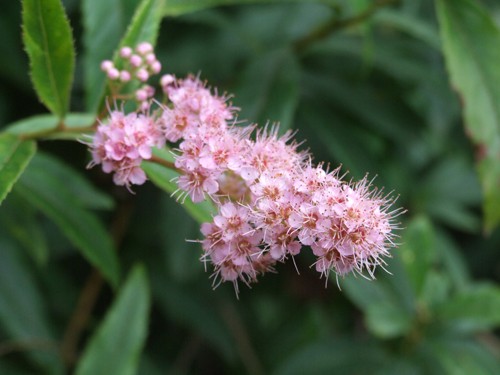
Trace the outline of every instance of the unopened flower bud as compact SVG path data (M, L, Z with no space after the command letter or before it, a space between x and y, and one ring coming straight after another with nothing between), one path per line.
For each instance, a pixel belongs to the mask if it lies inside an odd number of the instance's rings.
M121 48L120 52L120 56L123 58L129 58L132 54L132 49L130 47L126 46L122 48Z
M126 82L130 81L131 77L130 73L128 71L124 70L123 69L120 73L120 81L125 82Z
M158 74L161 70L161 64L160 62L156 60L150 65L151 67L151 69L154 74Z
M137 46L136 50L139 54L144 55L145 55L153 51L153 47L150 43L146 42L142 42Z
M137 71L136 76L140 81L144 82L148 80L149 78L149 73L144 69L142 68Z
M107 71L107 75L109 79L114 80L118 79L120 76L120 72L119 70L115 68L112 68Z
M143 61L141 57L135 54L130 56L130 64L136 68L142 65Z
M170 74L165 74L167 75L163 75L160 80L160 83L162 87L165 87L175 82L175 78L174 76Z
M109 70L114 68L114 65L112 61L108 60L103 60L101 64L101 70L108 72Z

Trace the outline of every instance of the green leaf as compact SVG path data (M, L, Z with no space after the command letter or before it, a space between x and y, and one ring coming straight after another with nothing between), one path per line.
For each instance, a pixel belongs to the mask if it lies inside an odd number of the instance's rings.
M404 233L401 247L398 251L400 255L415 294L419 297L425 284L427 274L436 259L435 234L431 222L424 216L413 218Z
M0 210L0 222L4 229L23 246L34 260L38 266L46 265L48 259L49 251L45 234L40 226L36 216L37 210L21 198L14 189L13 193L9 197L3 204Z
M269 52L263 56L259 56L247 66L241 77L240 85L235 90L235 104L243 103L239 117L254 122L264 124L268 122L273 123L279 123L281 133L289 129L292 125L299 98L299 67L295 57L289 49L284 49Z
M66 185L66 181L60 179L61 175L66 175L64 170L58 170L57 165L43 157L36 157L15 188L24 198L54 221L65 235L82 254L85 258L98 268L113 286L118 285L119 273L119 263L110 236L102 224L94 214L83 206L82 201L77 192L71 190L71 184Z
M101 71L100 66L101 62L106 59L110 59L118 45L123 34L132 16L131 7L136 5L138 1L132 0L109 0L105 1L97 0L84 0L82 3L82 9L83 23L85 31L83 40L84 48L84 83L86 94L86 106L87 110L95 112L104 92L105 82L105 74Z
M127 46L133 47L142 42L148 42L155 44L158 33L161 20L162 19L161 10L163 6L164 0L142 0L138 7L128 28L125 35L120 43L120 47Z
M23 39L30 61L32 82L40 99L47 107L53 113L60 119L64 117L68 109L75 64L75 54L71 29L60 0L23 0Z
M132 375L136 373L139 363L141 353L147 337L148 319L150 303L150 295L146 273L144 267L136 266L131 272L115 301L87 345L76 369L75 375L102 375L106 374L121 375Z
M485 229L490 231L500 222L500 190L498 186L500 182L500 165L498 157L500 150L500 71L498 67L500 63L500 30L486 10L481 7L478 2L471 0L437 0L437 8L445 56L452 84L456 87L462 99L464 116L468 133L473 141L481 149L481 159L478 165L484 196Z
M438 318L452 324L456 329L465 332L485 331L500 326L500 287L488 284L479 284L469 288L459 293L446 301L438 310Z
M334 339L320 340L302 346L299 350L293 353L271 373L277 375L308 374L351 374L372 373L374 369L378 369L388 360L387 356L381 349L381 347L372 342L365 342L348 339L338 338ZM363 353L363 360L359 361L359 353Z
M204 9L218 6L229 5L264 3L280 3L303 2L316 2L336 4L340 1L336 0L263 0L167 0L163 10L163 15L168 16L177 16L188 13Z
M11 124L6 128L6 132L12 134L21 135L27 137L35 137L53 139L74 139L83 138L82 134L91 130L90 128L95 121L95 116L87 113L70 113L65 117L64 122L67 131L55 131L60 124L60 122L56 116L48 114L38 115L33 116L17 121Z
M9 338L15 342L23 343L28 348L32 345L34 346L27 352L32 361L46 370L41 373L56 374L62 374L62 366L59 359L57 344L51 331L44 300L38 286L38 282L33 277L33 273L19 255L23 253L3 236L0 239L0 296L0 322L5 331L9 333ZM43 348L46 350L32 350L35 348Z
M178 189L177 185L174 180L180 175L177 172L156 163L150 162L143 162L141 166L153 183L163 190L170 194L174 194ZM188 212L191 217L200 223L208 222L212 221L212 215L215 211L213 204L207 200L196 204L191 201L189 197L182 198L182 207ZM156 150L155 155L167 161L171 162L172 160L168 150Z
M500 366L500 362L491 349L477 341L460 337L438 337L431 342L432 348L430 348L438 362L442 367L441 373L445 373L451 375L485 375L496 374Z
M0 136L0 204L5 198L12 188L12 187L28 165L36 150L36 143L33 141L22 141L18 136L2 133Z

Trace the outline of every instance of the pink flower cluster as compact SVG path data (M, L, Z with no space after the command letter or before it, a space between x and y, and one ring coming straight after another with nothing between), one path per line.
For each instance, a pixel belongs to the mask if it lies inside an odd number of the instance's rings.
M165 140L154 119L146 114L131 113L126 115L121 111L116 110L111 112L107 124L101 124L98 126L91 145L92 149L92 160L89 166L93 166L97 164L102 164L102 168L104 172L109 173L114 172L113 180L116 185L126 185L129 189L130 184L140 185L146 181L146 176L144 172L140 167L142 160L152 158L152 147L163 147L165 144Z
M201 228L204 238L201 242L204 252L202 260L214 266L214 286L223 281L232 281L237 289L238 279L247 284L255 282L260 274L274 270L274 265L298 255L304 247L310 248L316 257L315 269L327 278L331 270L341 276L352 271L360 273L366 270L370 277L374 277L375 268L384 264L384 258L395 245L395 219L402 211L389 209L395 200L373 188L366 177L357 183L342 181L338 169L330 171L321 165L312 165L310 153L299 150L291 132L279 135L277 126L257 130L256 125L242 126L235 122L237 108L228 103L228 97L215 95L196 77L177 79L171 75L165 75L159 80L168 105L162 106L152 115L134 113L126 115L118 111L112 111L108 124L98 126L92 147L93 164L102 163L104 172L113 172L116 184L142 184L146 177L140 166L141 160L151 158L151 147L163 147L166 141L175 144L175 167L180 174L177 180L181 201L189 197L194 203L209 199L215 204L217 211L211 223L204 223Z

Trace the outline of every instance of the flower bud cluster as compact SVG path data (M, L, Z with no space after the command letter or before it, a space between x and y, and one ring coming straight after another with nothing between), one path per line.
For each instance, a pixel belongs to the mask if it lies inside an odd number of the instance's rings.
M145 111L149 110L150 100L154 96L155 92L154 87L146 84L150 77L161 72L161 64L158 60L154 52L153 46L147 42L141 42L134 49L128 46L124 46L120 50L117 64L124 67L120 70L111 60L106 60L101 63L101 68L106 74L108 79L122 84L126 83L132 80L137 80L143 84L135 93L135 98L139 105L140 110Z
M260 274L274 270L275 265L299 254L305 246L316 256L315 269L327 278L331 271L342 276L352 271L360 273L366 271L371 278L377 265L384 265L384 256L390 256L388 249L395 246L395 219L402 211L389 209L394 199L373 188L366 177L357 183L342 181L338 169L330 171L321 164L313 166L309 152L298 150L299 144L293 141L293 133L287 132L280 136L276 126L267 126L260 130L254 125L242 126L236 123L236 108L229 103L228 97L215 94L195 76L180 79L165 74L159 81L167 100L153 115L133 113L126 115L119 111L112 111L108 124L98 126L92 147L93 164L102 164L104 172L114 172L115 183L125 185L144 183L146 177L140 166L141 160L151 158L151 147L162 147L165 142L175 144L175 167L180 174L177 180L181 202L188 197L195 203L209 199L215 204L217 211L210 223L204 223L200 229L205 238L201 241L204 252L201 260L214 266L214 285L224 281L232 281L237 289L238 279L247 284L255 282ZM141 57L152 53L149 48L136 48ZM150 102L153 92L136 99ZM122 51L122 55L132 58L132 51Z

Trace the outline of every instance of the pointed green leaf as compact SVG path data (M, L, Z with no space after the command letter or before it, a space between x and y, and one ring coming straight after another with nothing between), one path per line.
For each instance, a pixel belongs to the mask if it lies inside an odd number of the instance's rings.
M32 82L40 99L53 114L62 119L65 115L69 106L70 92L74 73L75 55L71 28L60 0L23 0L23 39L30 61Z
M49 162L43 157L35 157L29 168L16 186L16 190L29 202L45 214L57 224L60 229L89 262L99 269L112 285L117 286L119 277L119 263L110 236L99 219L82 204L82 198L60 176L66 174L55 168L53 163Z
M490 230L500 222L500 158L500 71L498 67L500 63L500 30L488 12L480 6L479 2L472 0L437 0L437 8L445 57L452 83L458 91L462 99L464 116L468 132L481 151L481 159L478 166L484 194L485 229Z
M22 141L18 136L2 133L0 136L0 204L5 198L12 188L12 187L24 170L35 153L36 149L36 145L34 141Z
M95 333L90 340L76 369L75 375L131 375L135 374L138 367L141 352L146 340L150 300L150 295L146 273L142 266L136 266L130 274L113 304Z

